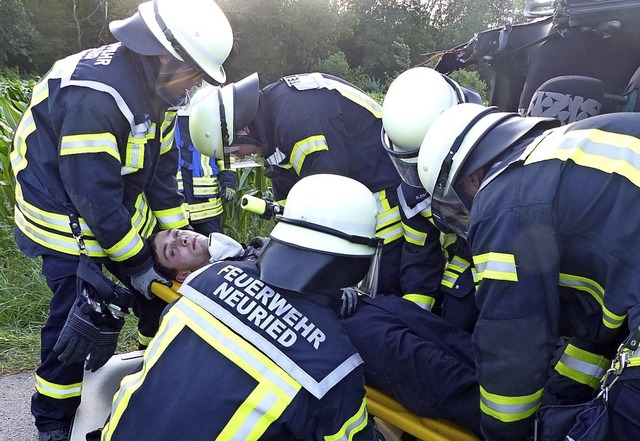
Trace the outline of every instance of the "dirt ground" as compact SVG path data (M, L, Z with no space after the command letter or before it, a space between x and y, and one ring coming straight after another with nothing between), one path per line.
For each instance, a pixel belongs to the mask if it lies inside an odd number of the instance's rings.
M30 399L34 389L34 378L32 373L25 373L21 374L0 376L0 441L38 441L38 433L34 425L33 417L30 412Z

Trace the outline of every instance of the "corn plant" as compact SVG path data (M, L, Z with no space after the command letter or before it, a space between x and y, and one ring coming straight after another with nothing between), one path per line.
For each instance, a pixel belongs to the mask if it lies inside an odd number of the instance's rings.
M241 241L247 241L256 236L268 236L273 226L273 221L264 219L254 213L244 210L241 206L242 197L246 194L260 198L264 197L271 198L272 194L268 179L264 175L264 167L254 167L252 168L243 168L238 171L237 193L235 199L229 203L225 203L225 210L223 216L223 226L225 233Z
M14 183L9 160L9 150L12 136L22 113L26 107L31 91L35 83L33 79L21 79L17 71L7 70L0 74L0 224L5 225L11 225L13 218L14 190Z

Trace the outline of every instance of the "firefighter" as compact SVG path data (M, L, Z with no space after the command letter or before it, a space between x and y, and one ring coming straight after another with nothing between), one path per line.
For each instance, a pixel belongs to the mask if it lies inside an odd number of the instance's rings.
M163 316L159 331L145 353L141 370L125 378L114 398L110 419L102 430L102 440L208 440L213 439L272 440L381 440L369 420L366 408L362 360L345 335L334 309L340 298L340 287L355 285L373 270L381 240L375 237L377 209L374 197L364 185L343 176L320 174L301 179L291 190L285 214L280 216L259 261L216 262L190 275L179 290L182 297L168 308ZM140 424L152 414L154 424Z
M59 60L35 87L30 102L19 123L13 139L10 156L15 178L15 241L26 256L42 258L42 272L52 293L50 313L41 331L41 362L35 374L36 389L31 406L41 441L68 440L69 427L79 401L85 360L87 369L97 370L114 351L124 315L131 303L131 294L116 288L111 293L102 272L102 264L137 291L134 309L140 317L139 330L143 339L149 339L157 328L162 302L153 300L148 288L153 280L168 282L155 271L150 250L144 239L157 229L188 226L175 178L177 159L172 148L174 112L166 110L183 102L185 91L202 81L223 82L226 76L221 65L230 52L233 41L231 27L219 7L209 0L155 0L140 4L136 13L127 19L110 22L110 29L118 42L78 53Z
M629 207L635 206L640 194L636 157L640 140L640 116L635 113L621 113L596 116L559 127L560 120L532 117L528 118L473 104L464 104L445 111L430 127L417 157L420 181L431 195L434 219L468 239L480 281L476 297L480 312L473 338L481 397L482 433L489 440L529 439L533 436L535 411L541 406L588 402L624 338L638 326L640 297L632 288L639 285L640 255L634 244L640 233ZM611 429L616 439L638 421L638 408L629 397L619 400L609 411L621 417ZM550 362L559 336L570 338L557 362ZM627 391L637 390L637 382L631 381Z
M194 146L202 153L220 158L232 153L240 158L250 153L264 156L266 163L266 175L272 180L275 199L281 201L285 199L290 188L301 177L321 173L337 174L353 178L367 186L377 199L380 211L377 235L385 239L380 278L380 293L401 295L399 265L404 240L396 190L402 180L382 147L380 133L382 127L381 106L356 87L339 78L319 73L290 75L260 90L258 74L252 74L239 82L222 88L206 87L194 94L190 107L190 130Z
M177 176L179 189L185 198L187 212L189 219L189 223L195 231L208 236L211 232L223 233L222 221L224 208L224 203L229 203L235 199L237 184L236 170L225 168L224 161L201 154L198 150L193 147L189 133L189 120L188 113L181 108L177 113L177 120L175 128L175 137L178 150L178 169Z
M472 331L476 318L474 270L466 241L449 232L439 232L431 218L431 198L419 181L416 166L418 153L423 139L433 120L447 108L465 102L481 103L481 97L476 93L460 86L453 80L428 67L416 67L403 72L391 84L383 102L383 145L404 181L398 189L400 212L405 239L400 272L403 296L419 305L426 310L436 312L455 325L468 332Z

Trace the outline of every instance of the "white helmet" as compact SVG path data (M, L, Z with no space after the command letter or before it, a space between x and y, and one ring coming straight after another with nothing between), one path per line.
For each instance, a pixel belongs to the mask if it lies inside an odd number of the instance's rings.
M169 54L179 61L194 64L206 74L205 79L210 82L225 83L226 75L222 65L229 55L233 45L233 34L229 21L220 8L213 0L152 0L139 5L136 15L124 20L118 20L110 23L110 29L114 36L133 51L145 55L156 55Z
M401 73L391 84L385 96L383 104L383 131L382 138L385 149L404 181L413 186L420 187L420 183L415 169L419 148L427 131L437 116L447 109L457 104L464 102L464 94L460 86L452 80L436 71L426 67L416 67Z
M261 269L261 278L266 282L281 287L302 292L319 289L340 288L354 285L362 280L371 266L372 260L383 240L375 237L378 210L375 198L367 187L358 181L340 175L318 174L302 178L292 188L288 195L283 215L278 218L278 222L271 232L271 239L258 262Z
M499 107L485 107L478 104L464 103L445 110L433 123L425 136L419 151L417 168L421 183L432 197L432 210L433 216L440 229L454 232L465 238L472 195L457 194L456 185L482 167L490 164L525 134L538 125L544 129L558 126L560 121L550 118L522 117L516 113L500 111Z
M255 117L257 110L260 93L258 73L254 73L238 82L229 84L221 88L216 86L206 85L200 88L190 97L187 109L189 116L189 130L193 145L201 154L228 161L232 149L228 149L234 141L234 133L248 125Z

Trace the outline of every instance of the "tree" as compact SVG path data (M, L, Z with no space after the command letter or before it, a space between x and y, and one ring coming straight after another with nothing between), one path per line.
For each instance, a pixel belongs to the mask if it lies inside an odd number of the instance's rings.
M30 56L29 49L38 37L38 33L30 21L29 14L20 0L0 0L0 10L2 10L2 14L0 14L0 68L4 68L8 65L13 66L20 66L26 64L30 61Z
M135 11L139 2L135 0L25 0L25 6L31 12L33 26L38 30L40 37L37 43L30 48L32 63L29 68L39 74L44 74L56 60L84 49L98 46L115 41L108 29L108 24L111 20L126 17Z
M336 51L336 41L344 29L336 9L330 0L245 0L241 2L234 0L219 0L219 4L231 23L236 41L234 48L225 66L230 78L241 78L253 72L259 72L262 83L266 84L274 81L284 75L309 71L320 61Z

